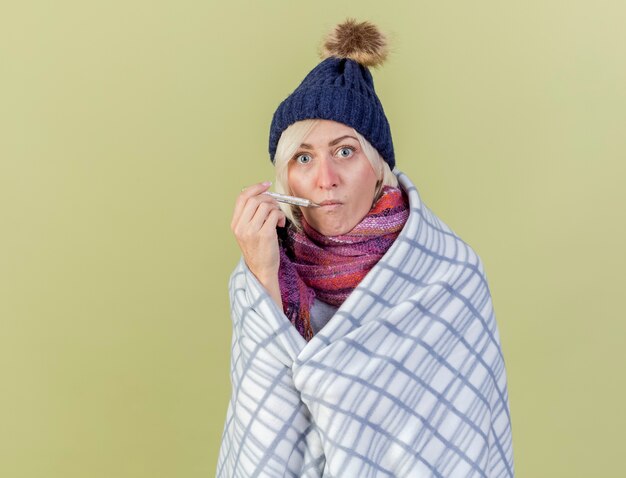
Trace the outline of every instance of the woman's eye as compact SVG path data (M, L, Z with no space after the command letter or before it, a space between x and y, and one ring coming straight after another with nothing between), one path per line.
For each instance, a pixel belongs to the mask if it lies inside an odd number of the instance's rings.
M353 153L354 152L353 148L347 147L343 147L338 150L338 153L340 157L345 158L350 157Z
M307 164L309 161L310 163L311 158L308 154L301 154L296 157L296 161L301 164Z

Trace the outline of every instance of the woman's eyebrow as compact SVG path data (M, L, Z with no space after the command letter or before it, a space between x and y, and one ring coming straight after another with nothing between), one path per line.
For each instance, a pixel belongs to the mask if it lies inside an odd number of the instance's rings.
M359 141L354 136L346 135L343 136L338 138L334 140L329 143L329 146L332 146L347 138L351 138L355 140L355 141Z
M329 143L328 146L333 146L343 140L347 138L350 138L356 140L354 141L359 141L356 137L348 135L344 135L344 136L337 138ZM305 143L301 143L300 147L304 149L308 149L310 150L314 149L312 145Z

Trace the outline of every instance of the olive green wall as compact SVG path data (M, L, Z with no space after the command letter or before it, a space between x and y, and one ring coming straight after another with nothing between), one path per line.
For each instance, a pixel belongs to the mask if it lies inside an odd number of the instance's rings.
M13 478L213 477L229 390L228 371L230 329L226 280L239 255L228 226L234 199L244 185L272 178L266 150L269 121L276 106L317 62L316 48L325 31L348 16L372 20L392 35L394 52L387 64L373 75L392 127L398 164L415 181L426 203L481 255L487 269L507 363L517 472L520 477L626 477L623 453L626 318L624 313L626 132L626 4L622 1L324 1L75 1L9 1L0 11L0 476Z

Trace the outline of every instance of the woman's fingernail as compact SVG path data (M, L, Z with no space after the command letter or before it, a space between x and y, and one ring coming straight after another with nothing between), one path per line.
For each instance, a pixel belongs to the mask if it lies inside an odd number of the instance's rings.
M270 186L272 184L271 181L266 181L261 184L264 186Z

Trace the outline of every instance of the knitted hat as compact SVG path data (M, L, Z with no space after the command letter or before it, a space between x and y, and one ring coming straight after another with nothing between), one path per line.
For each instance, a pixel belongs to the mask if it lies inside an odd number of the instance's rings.
M393 170L395 159L390 128L381 103L376 94L371 73L367 67L381 65L387 57L387 39L373 24L366 22L358 23L354 20L349 19L335 27L334 31L329 34L323 46L322 61L308 74L294 92L281 103L274 114L270 128L269 147L270 158L273 163L278 142L283 131L293 123L307 119L325 119L340 122L355 129L373 145Z

